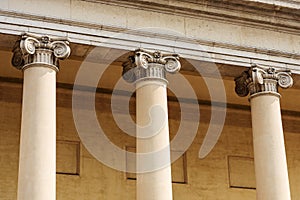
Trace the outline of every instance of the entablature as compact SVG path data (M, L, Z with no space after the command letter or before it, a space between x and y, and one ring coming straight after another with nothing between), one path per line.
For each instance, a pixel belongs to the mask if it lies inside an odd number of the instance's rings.
M1 2L4 6L0 12L0 31L1 35L0 42L0 49L11 49L18 36L24 32L42 35L69 37L71 44L72 56L84 58L91 48L97 47L114 49L120 51L128 52L140 48L159 50L164 52L177 53L182 57L197 63L205 62L216 63L227 70L229 69L223 66L244 67L250 67L251 62L262 66L289 69L295 74L300 74L300 19L298 1L277 1L269 4L266 0L245 0L241 1L233 0L229 1L165 0L146 1L142 0L133 1L115 0L89 0L55 1L47 11L43 2L39 1L39 6L9 4L5 5L6 1ZM50 12L57 7L57 13Z

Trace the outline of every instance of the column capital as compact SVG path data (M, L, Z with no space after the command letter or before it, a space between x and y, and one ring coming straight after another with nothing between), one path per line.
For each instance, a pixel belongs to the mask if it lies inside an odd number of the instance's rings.
M268 68L259 66L255 64L253 64L250 69L242 73L239 77L235 78L235 85L236 83L235 91L238 95L242 97L247 96L250 92L250 98L257 95L264 94L270 94L279 95L278 90L278 86L285 89L290 87L293 85L293 81L290 70L282 70L271 67Z
M126 81L131 83L146 80L156 80L163 81L167 83L166 76L166 72L171 73L175 73L179 71L181 67L179 60L179 55L175 54L164 54L159 51L149 51L142 49L138 49L134 51L134 55L129 56L129 61L123 63L123 77Z
M58 72L59 64L58 60L61 59L61 60L66 58L70 55L70 51L69 42L67 38L59 37L56 38L43 35L43 36L32 34L27 33L23 33L20 38L15 44L13 50L12 65L18 69L23 70L29 67L35 66L36 64L52 68Z

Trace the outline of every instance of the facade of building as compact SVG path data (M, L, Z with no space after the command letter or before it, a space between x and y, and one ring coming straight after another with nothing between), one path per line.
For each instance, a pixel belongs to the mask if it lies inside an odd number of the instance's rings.
M0 200L70 200L116 200L120 199L157 200L201 199L206 200L300 200L300 108L299 104L300 70L300 0L294 0L180 0L17 0L1 0L0 5L0 177Z

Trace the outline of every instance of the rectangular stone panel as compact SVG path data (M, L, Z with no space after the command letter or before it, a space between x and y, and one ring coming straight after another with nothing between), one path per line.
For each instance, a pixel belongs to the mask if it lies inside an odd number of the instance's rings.
M134 161L129 160L129 157L127 152L131 152L134 153L136 152L136 148L134 147L127 146L125 147L126 151L126 167L127 171L135 171L136 169L136 159L132 160ZM136 180L136 175L137 174L133 173L126 172L126 179L131 180Z
M228 156L228 165L229 181L229 185L231 188L250 189L256 189L255 174L254 163L254 159L249 157L232 156Z
M175 151L170 151L173 152L171 153L176 155L177 154L181 155L176 161L172 163L171 167L172 173L172 182L174 183L187 184L187 166L186 153Z
M56 144L57 150L57 154L56 152L57 157L56 164L56 170L57 174L74 175L79 175L80 171L80 144L79 142L67 141L57 141L57 146Z

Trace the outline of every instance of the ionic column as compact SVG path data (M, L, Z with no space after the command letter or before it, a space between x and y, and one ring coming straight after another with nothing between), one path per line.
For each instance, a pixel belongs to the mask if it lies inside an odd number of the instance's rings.
M282 88L292 87L293 81L288 71L277 70L273 68L264 68L254 65L251 69L245 72L239 77L235 79L236 83L236 91L239 96L246 96L250 93L249 99L251 104L252 126L253 133L254 155L256 180L257 200L291 200L290 193L288 173L285 149L282 123L280 107L280 95L278 92L278 86Z
M23 34L20 39L16 44L14 48L14 54L12 60L12 65L24 72L22 112L19 160L18 193L18 200L56 200L56 74L59 69L58 59L63 59L68 57L70 53L70 49L66 38L51 38L47 36L39 36L28 34Z
M134 82L136 86L136 110L137 132L137 163L137 200L172 200L172 185L170 161L170 151L168 119L167 96L167 87L166 72L174 73L180 70L180 64L178 56L169 54L170 55L163 54L157 51L153 52L142 50L137 50L134 56L130 57L130 62L123 65L124 69L123 74L124 79L130 82ZM163 163L168 163L161 168L161 163L163 166ZM143 154L146 158L143 158Z

